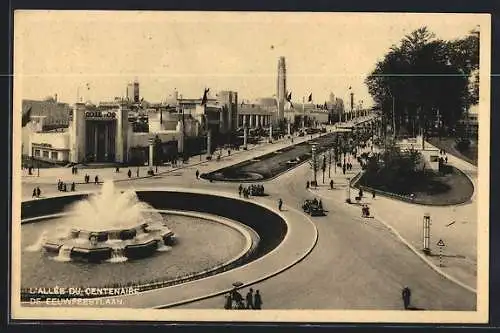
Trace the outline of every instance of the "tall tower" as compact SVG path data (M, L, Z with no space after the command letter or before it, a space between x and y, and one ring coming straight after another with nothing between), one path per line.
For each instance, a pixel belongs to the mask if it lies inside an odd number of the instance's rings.
M278 120L282 120L284 117L284 106L286 98L286 72L285 57L280 57L278 63L277 89L277 93L276 95L278 99L278 114L277 116Z
M140 98L139 91L139 83L137 78L132 82L130 82L127 86L127 96L126 96L129 101L134 102L136 103L140 101L139 98Z

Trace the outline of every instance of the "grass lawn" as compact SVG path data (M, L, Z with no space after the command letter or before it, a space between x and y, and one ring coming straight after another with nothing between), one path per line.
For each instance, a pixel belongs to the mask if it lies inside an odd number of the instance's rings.
M412 202L420 204L431 205L451 205L460 204L466 202L472 197L474 190L473 184L468 177L455 167L449 166L449 172L443 175L435 173L430 173L422 174L409 180L399 180L391 184L386 184L382 185L371 183L365 174L360 178L359 185L365 186L394 195L404 196L409 199L404 201L410 201L409 196L412 192L415 196Z
M440 139L435 137L428 139L429 143L430 143L438 148L443 149L450 154L466 161L476 166L478 165L478 149L477 145L472 145L469 149L460 151L456 146L456 138L442 138Z

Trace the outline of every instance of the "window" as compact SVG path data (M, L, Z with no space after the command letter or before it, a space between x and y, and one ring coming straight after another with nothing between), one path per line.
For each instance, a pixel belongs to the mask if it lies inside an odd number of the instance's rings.
M49 158L49 151L43 151L43 157L45 158Z
M40 150L39 149L35 149L34 154L35 156L39 157L40 155Z
M51 159L56 160L58 159L58 152L51 152Z

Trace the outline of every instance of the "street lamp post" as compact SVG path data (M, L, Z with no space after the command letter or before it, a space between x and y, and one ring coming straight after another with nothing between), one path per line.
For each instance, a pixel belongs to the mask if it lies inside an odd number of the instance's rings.
M313 179L315 185L317 181L317 170L318 164L316 158L316 147L314 144L312 147L312 155Z
M349 202L350 200L351 195L350 192L350 177L347 177L347 200L345 201Z
M430 249L430 227L431 223L430 214L426 213L424 216L423 221L423 252L426 254L430 254L431 250Z

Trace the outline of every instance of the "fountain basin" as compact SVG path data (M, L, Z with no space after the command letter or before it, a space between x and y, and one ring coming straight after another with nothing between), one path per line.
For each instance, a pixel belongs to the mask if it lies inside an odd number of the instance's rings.
M163 246L168 246L173 244L175 235L164 223L157 223L153 225L147 223L143 223L132 229L119 229L104 231L93 231L81 230L73 228L69 233L61 235L54 239L44 241L42 245L46 252L58 254L60 260L83 260L91 262L98 262L116 258L138 259L153 255L157 250Z

